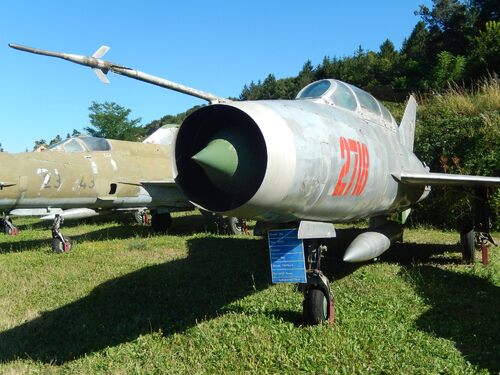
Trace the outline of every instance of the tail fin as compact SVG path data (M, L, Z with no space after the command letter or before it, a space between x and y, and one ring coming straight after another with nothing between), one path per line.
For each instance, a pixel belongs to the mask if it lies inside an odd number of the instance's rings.
M107 72L108 71L103 71L102 69L94 67L93 70L97 76L103 83L107 84L110 82L109 81L106 76ZM106 46L107 45L103 45L91 56L96 59L100 59L102 57L109 51L110 47Z
M401 142L409 151L413 151L414 140L415 134L415 129L416 115L417 103L413 95L410 95L404 114L399 127L400 137Z

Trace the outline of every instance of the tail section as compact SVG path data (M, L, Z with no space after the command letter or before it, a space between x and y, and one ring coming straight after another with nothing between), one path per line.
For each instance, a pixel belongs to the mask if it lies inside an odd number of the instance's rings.
M399 127L400 137L401 142L409 151L413 151L415 132L416 115L417 103L413 95L410 95L404 114Z

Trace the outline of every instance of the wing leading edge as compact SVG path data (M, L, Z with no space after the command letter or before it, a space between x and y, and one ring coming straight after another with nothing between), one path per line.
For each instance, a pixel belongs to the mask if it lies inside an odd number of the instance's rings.
M397 181L403 184L414 185L448 186L473 186L496 187L500 187L500 177L493 177L470 175L449 174L443 173L410 173L404 172L399 175L393 174L392 175Z

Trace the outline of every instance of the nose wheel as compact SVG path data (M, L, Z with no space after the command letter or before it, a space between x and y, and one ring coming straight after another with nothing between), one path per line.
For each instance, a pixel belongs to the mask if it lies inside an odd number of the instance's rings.
M19 228L15 227L11 220L9 216L4 216L0 221L0 227L5 234L12 235L14 236L19 234Z
M334 298L331 292L328 278L324 275L320 269L323 252L327 252L327 247L323 245L319 245L316 241L312 241L307 247L307 283L302 285L302 290L304 295L303 306L303 320L306 325L315 325L329 322L334 323Z
M64 236L60 231L60 227L64 220L63 217L56 213L52 229L52 249L57 253L66 253L70 251L72 246L69 237Z

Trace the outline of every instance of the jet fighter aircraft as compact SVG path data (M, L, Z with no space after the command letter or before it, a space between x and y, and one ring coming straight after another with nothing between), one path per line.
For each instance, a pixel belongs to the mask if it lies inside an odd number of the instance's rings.
M346 262L361 262L378 256L403 234L401 225L387 220L389 214L405 211L428 195L431 185L469 186L475 188L482 199L477 201L481 220L476 226L488 235L487 187L500 187L500 178L432 173L413 153L417 101L411 96L399 126L388 110L370 94L352 85L331 78L314 82L302 89L294 100L233 101L100 59L106 47L102 47L91 57L47 51L16 45L9 45L19 50L61 58L93 68L101 80L108 83L105 73L112 72L207 100L211 104L197 110L187 117L181 126L175 142L175 181L192 203L207 210L270 223L297 226L297 240L307 240L307 279L304 284L304 319L310 323L320 323L333 317L333 302L328 279L319 271L321 254L325 247L320 240L336 236L333 224L364 218L370 218L370 228L355 238L343 255ZM462 233L465 253L474 253L474 232L469 225ZM270 237L270 247L274 240Z
M45 220L50 219L54 220L53 233L53 249L58 252L67 251L71 245L58 230L62 219L80 219L93 216L112 210L152 208L152 228L158 231L166 231L171 221L170 212L190 210L194 208L178 189L172 177L171 158L171 147L167 145L149 144L82 136L69 138L49 147L46 151L12 154L4 152L0 154L0 162L3 166L0 185L0 209L15 216L40 216ZM4 218L3 225L6 231L16 231L9 218Z

